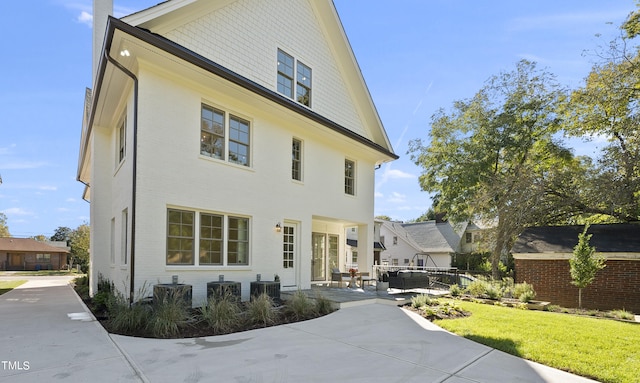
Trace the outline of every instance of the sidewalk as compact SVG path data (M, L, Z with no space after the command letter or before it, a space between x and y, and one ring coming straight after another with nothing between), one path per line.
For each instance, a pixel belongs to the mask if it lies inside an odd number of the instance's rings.
M119 382L130 382L141 381L134 371L99 323L93 320L69 284L72 277L5 277L1 279L30 279L26 283L11 291L0 296L0 382L48 382L60 380L72 382L104 381Z
M119 381L180 382L395 382L497 383L514 381L536 383L550 382L579 383L592 381L512 356L446 332L418 315L387 304L372 303L343 308L332 314L314 320L221 336L187 339L160 340L108 335L96 321L73 320L68 317L92 318L82 314L85 308L65 281L44 282L30 282L0 297L0 360L28 363L29 370L3 369L0 363L0 381L23 382L59 380L109 382Z

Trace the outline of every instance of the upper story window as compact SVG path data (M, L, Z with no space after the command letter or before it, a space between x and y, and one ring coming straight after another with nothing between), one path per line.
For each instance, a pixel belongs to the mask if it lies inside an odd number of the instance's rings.
M202 155L246 166L250 166L250 122L241 118L204 104L201 104L201 130L200 153Z
M118 126L116 134L116 166L123 162L125 158L126 152L126 117L123 117Z
M299 140L294 138L292 141L292 180L302 181L302 142Z
M277 79L277 91L289 98L294 99L294 80L295 82L295 100L304 105L310 107L311 103L312 75L312 71L310 67L295 59L290 55L278 48Z
M344 184L345 194L351 195L355 195L355 162L347 159L345 159Z
M465 233L465 239L466 243L471 243L473 242L473 238L472 233Z

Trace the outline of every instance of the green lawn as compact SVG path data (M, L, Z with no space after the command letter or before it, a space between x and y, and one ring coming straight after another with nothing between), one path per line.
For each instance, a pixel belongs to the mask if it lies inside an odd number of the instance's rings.
M74 270L70 271L60 270L42 270L38 271L20 271L4 272L0 272L0 276L4 275L19 276L51 276L82 275L82 273L78 273Z
M434 321L439 326L464 337L520 357L538 362L542 364L605 382L622 382L637 383L640 378L640 325L636 324L556 313L524 310L476 303L455 301L461 308L472 313L470 317L459 319Z
M13 281L0 281L0 295L1 295L10 291L16 287L17 287L28 281L24 280L15 280Z

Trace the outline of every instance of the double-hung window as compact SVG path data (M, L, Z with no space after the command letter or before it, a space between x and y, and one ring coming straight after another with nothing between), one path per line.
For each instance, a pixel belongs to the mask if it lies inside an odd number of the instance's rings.
M120 121L117 127L116 136L116 166L120 165L124 161L126 154L126 117L123 117Z
M294 138L292 141L292 179L298 181L302 180L302 141Z
M246 166L250 166L250 122L246 120L205 104L201 104L201 125L200 148L200 154L206 156Z
M174 209L169 208L167 212L167 256L166 261L167 265L223 266L235 266L248 265L250 244L249 240L250 228L250 218L229 215ZM193 256L197 253L198 257Z
M344 182L344 186L345 194L351 195L355 195L355 162L347 159L345 159Z
M309 107L311 106L312 72L310 67L295 59L290 55L278 48L277 77L277 91L289 98L293 99L302 104ZM294 96L294 84L295 86L295 99Z

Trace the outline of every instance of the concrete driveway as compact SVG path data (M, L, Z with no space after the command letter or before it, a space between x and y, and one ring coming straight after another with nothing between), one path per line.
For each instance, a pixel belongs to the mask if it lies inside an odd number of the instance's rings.
M344 308L330 315L309 321L221 336L187 339L164 340L136 338L108 334L91 317L82 314L86 309L65 280L30 280L28 283L0 297L0 360L28 363L29 369L0 369L0 381L22 382L64 380L73 381L230 382L444 382L451 383L492 382L592 382L586 379L515 357L451 334L413 313L385 304L369 304Z

